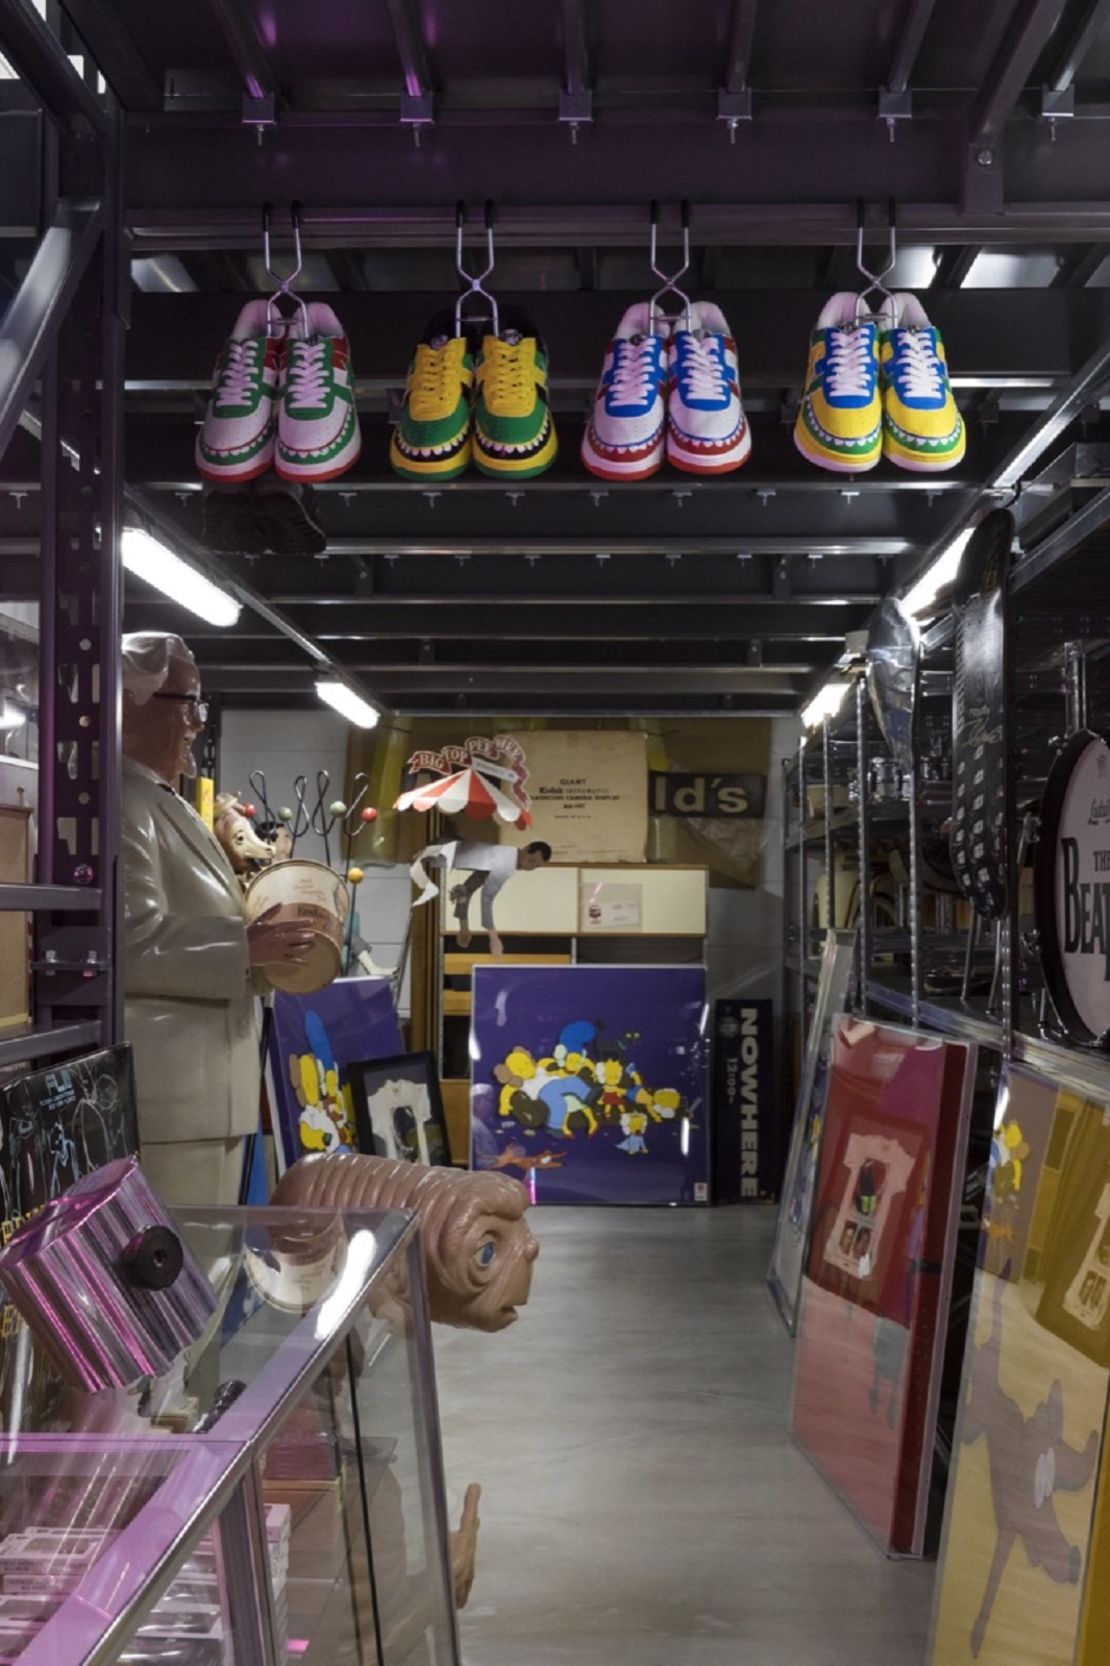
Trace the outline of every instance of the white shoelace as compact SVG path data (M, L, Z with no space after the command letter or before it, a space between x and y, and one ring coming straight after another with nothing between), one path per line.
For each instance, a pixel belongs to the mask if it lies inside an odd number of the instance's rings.
M610 393L611 398L615 404L646 404L654 393L653 383L656 376L656 367L653 361L652 346L656 338L651 335L629 338L624 352L618 353Z
M897 368L905 380L907 395L914 398L938 398L943 390L943 371L929 331L924 330L902 329L897 336Z
M828 372L829 391L835 397L867 397L874 372L873 341L870 330L836 330L832 332L828 348L830 362Z
M321 341L313 343L297 343L291 347L288 376L291 386L289 394L289 404L293 409L314 407L321 404L326 392L325 357L325 343Z
M260 370L260 362L255 352L256 343L253 339L241 340L232 339L228 344L227 363L219 378L216 393L216 403L222 405L241 405L251 402L257 390L257 381Z
M687 398L720 402L726 395L725 363L710 348L711 337L702 337L692 334L687 337L688 347L682 361L682 378L684 385L684 393Z

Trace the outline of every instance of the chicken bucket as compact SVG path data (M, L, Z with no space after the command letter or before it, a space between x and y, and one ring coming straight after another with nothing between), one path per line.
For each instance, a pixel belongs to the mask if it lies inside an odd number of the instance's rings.
M260 871L247 886L244 903L248 925L275 908L274 923L303 925L313 932L313 944L303 964L278 963L264 967L266 978L275 988L297 994L311 994L327 986L340 972L344 933L350 906L350 894L346 882L323 863L293 857Z

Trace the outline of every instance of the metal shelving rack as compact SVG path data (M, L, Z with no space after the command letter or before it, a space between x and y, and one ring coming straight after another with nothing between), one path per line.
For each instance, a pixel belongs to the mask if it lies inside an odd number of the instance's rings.
M1037 805L1055 745L1079 727L1110 728L1110 585L1103 575L1108 539L1096 534L1083 543L1051 537L1051 560L1029 532L1029 511L1018 512L1019 538L1033 558L1019 552L1010 579L1013 655L1007 672L1011 723L1011 903L999 935L997 987L992 998L935 996L926 986L936 964L961 959L967 935L925 922L921 836L944 821L950 801L950 785L922 781L925 735L945 719L951 692L952 615L945 611L923 633L913 793L903 804L875 804L864 790L850 809L833 809L829 816L799 821L797 792L819 779L827 805L850 768L865 782L868 763L882 748L861 674L839 713L802 737L796 757L785 765L784 859L787 874L784 997L789 1014L804 1016L818 968L812 925L814 879L829 873L829 918L835 921L835 853L848 848L859 864L860 979L854 1000L857 1010L883 1014L977 1044L1103 1099L1110 1099L1110 1056L1053 1038L1032 935L1023 917L1016 850L1023 810ZM876 837L900 825L908 832L908 883L903 889L903 918L894 932L877 926L866 876L873 870ZM994 965L996 950L991 932L983 929L979 963ZM799 952L807 921L806 954ZM890 952L901 966L879 958Z
M122 993L116 970L119 791L119 649L122 591L117 543L122 477L124 307L128 277L122 230L119 118L114 97L98 86L95 68L79 74L58 39L56 7L43 18L30 6L6 0L0 7L0 44L38 110L41 165L29 176L38 182L39 238L24 279L0 322L0 458L17 433L38 452L38 563L22 560L21 577L5 574L5 595L38 605L39 651L38 845L33 884L0 886L0 909L33 915L32 1024L0 1038L0 1067L90 1049L117 1040L122 1030Z

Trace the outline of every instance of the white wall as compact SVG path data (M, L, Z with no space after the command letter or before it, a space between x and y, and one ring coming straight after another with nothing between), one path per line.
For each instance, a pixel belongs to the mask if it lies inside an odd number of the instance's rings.
M341 716L323 708L317 711L265 711L223 709L219 778L215 789L254 798L248 778L253 770L261 770L266 780L267 796L272 811L283 805L296 809L293 784L299 773L308 776L310 806L315 803L317 770L327 770L331 779L326 801L344 797L349 726ZM357 890L355 902L362 936L370 943L376 964L393 969L400 957L413 891L406 865L370 866L361 860L357 841L351 862L364 868L365 878ZM323 840L310 833L297 843L297 854L323 862ZM330 852L333 868L342 868L346 851L333 837ZM407 972L398 1007L403 1016L409 1013L409 982Z
M710 886L707 961L710 998L733 996L774 999L777 1009L781 1001L783 906L783 829L782 760L796 752L799 724L793 717L773 719L766 811L762 826L760 883L753 891Z

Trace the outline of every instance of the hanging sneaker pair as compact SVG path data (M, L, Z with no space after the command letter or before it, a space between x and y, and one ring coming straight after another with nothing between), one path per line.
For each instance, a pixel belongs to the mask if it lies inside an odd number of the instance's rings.
M735 345L723 315L712 302L691 303L689 311L673 321L652 316L650 303L644 302L627 310L607 353L581 452L586 469L599 477L615 481L645 479L657 472L665 457L676 469L711 476L738 469L751 454L751 435L742 407Z
M519 308L499 307L498 333L481 333L462 319L463 335L456 334L455 313L448 310L433 317L409 367L401 416L390 441L390 463L404 478L449 480L462 474L472 461L481 472L494 477L529 478L545 473L557 456L557 438L549 406L547 350L532 321Z
M269 553L280 555L315 555L324 553L328 541L320 520L316 494L310 484L284 480L271 473L250 483L208 483L203 494L202 542L212 553L258 555Z
M273 468L283 479L307 482L330 480L344 474L359 457L361 443L348 341L333 310L324 303L310 303L307 308L309 333L306 337L300 313L284 323L280 334L272 332L266 301L253 301L244 307L215 367L212 391L196 446L197 468L206 479L221 482L247 482Z
M874 468L883 454L903 469L920 472L944 471L958 465L966 451L965 427L952 395L943 343L916 297L904 291L891 296L891 306L875 316L853 291L834 295L821 313L812 336L805 389L795 425L795 444L806 458L832 472L859 473Z

